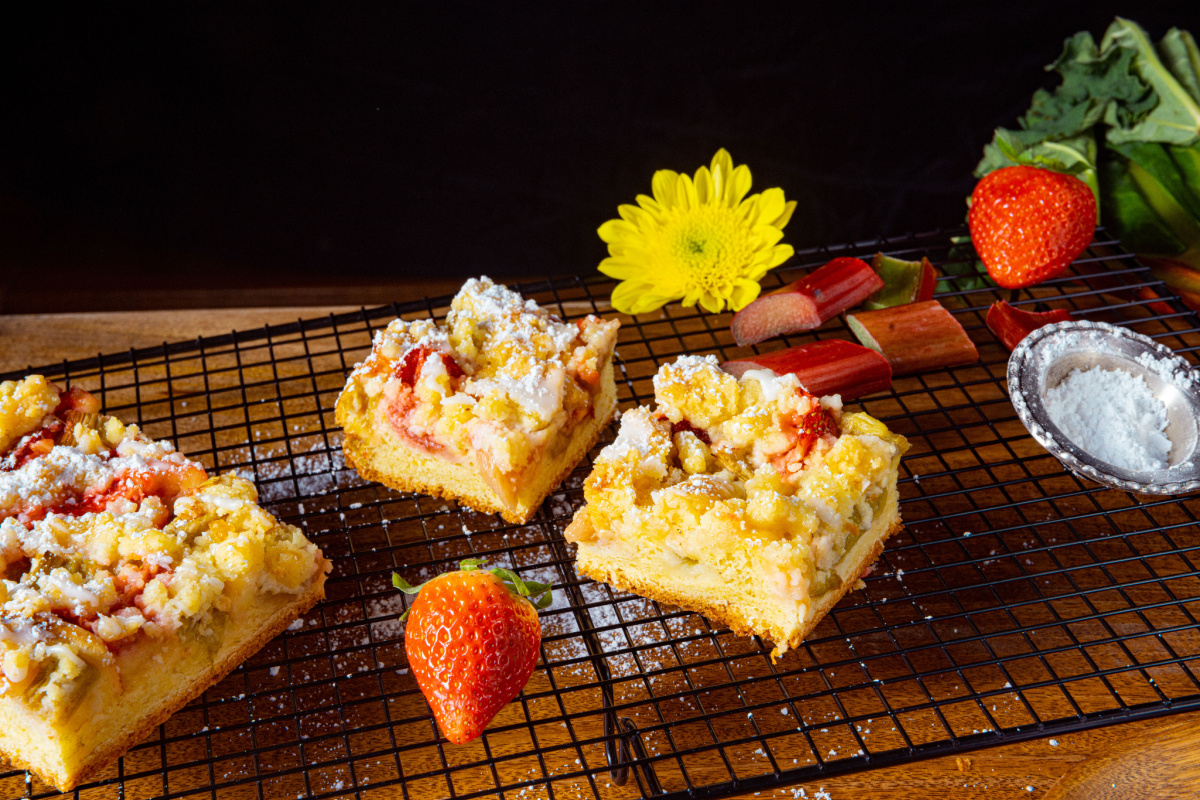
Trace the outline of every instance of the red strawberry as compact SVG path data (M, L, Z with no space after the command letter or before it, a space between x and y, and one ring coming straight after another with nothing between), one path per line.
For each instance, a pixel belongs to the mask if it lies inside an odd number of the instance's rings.
M1044 169L1022 165L1003 168L990 173L980 180L972 193L968 218L971 239L990 276L1001 287L1013 289L1031 286L1060 274L1091 243L1097 219L1096 201L1088 185L1076 177Z
M414 386L422 371L426 359L436 352L423 345L416 345L407 350L394 369L394 375L400 379L407 386ZM461 377L464 373L452 356L445 354L439 353L447 372L451 378Z
M786 477L800 469L813 445L820 439L828 436L835 437L839 435L837 424L829 412L817 404L801 418L790 417L783 420L783 430L791 441L793 446L782 454L773 458L771 463L782 476Z
M398 589L418 596L406 614L405 647L409 665L445 737L457 745L477 738L500 709L517 696L529 679L537 661L541 637L540 623L535 608L544 608L551 603L550 585L524 581L510 570L499 568L488 571L478 570L483 559L470 559L460 562L460 571L444 573L415 589L394 573L393 582Z

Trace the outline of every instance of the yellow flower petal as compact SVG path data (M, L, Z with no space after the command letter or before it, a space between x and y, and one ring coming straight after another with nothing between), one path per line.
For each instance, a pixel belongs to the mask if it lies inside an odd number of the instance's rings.
M614 279L623 280L635 278L643 273L643 269L640 265L612 257L603 260L597 269L603 274Z
M732 159L728 151L724 148L720 148L714 156L711 163L711 171L715 176L719 172L721 176L721 184L727 184L728 183L734 170Z
M610 244L616 243L628 238L636 237L636 229L629 223L623 219L613 219L607 221L600 226L598 233L601 239Z
M749 191L752 181L750 169L745 165L740 165L733 171L728 183L725 200L727 205L731 208L737 207Z
M797 204L796 201L788 201L785 205L784 212L772 224L779 229L783 229L790 220Z
M706 204L711 203L717 198L712 175L707 167L702 167L696 172L696 177L694 182L698 204Z
M662 207L653 198L643 194L638 194L636 197L637 202L647 214L656 219L663 213Z
M631 314L642 313L651 308L642 308L647 294L648 285L637 281L627 280L617 285L612 294L611 301L614 308L623 313Z
M655 219L648 211L641 207L626 205L619 206L620 215L635 229L633 236L640 239L639 232L653 230L656 224Z
M759 223L772 224L783 212L786 204L782 190L777 188L766 189L761 193L758 205L758 219Z
M760 194L754 194L745 199L736 209L735 212L745 225L752 226L757 224L759 216L759 208Z
M764 247L773 247L783 236L783 232L772 225L755 225L752 230Z
M789 244L782 244L777 246L773 249L771 259L769 263L771 268L778 266L794 255L794 248Z
M692 175L662 169L654 173L651 189L653 196L638 194L636 205L623 205L618 208L619 219L607 220L597 231L608 246L609 256L599 264L600 272L620 281L611 294L614 307L625 313L646 313L674 300L715 313L725 308L741 309L761 292L758 282L767 272L793 255L793 247L779 243L796 204L787 201L779 188L748 196L752 177L747 165L734 166L731 155L723 148L714 155L711 165L701 167Z
M761 286L757 279L747 279L743 278L737 280L730 295L729 305L732 310L739 311L759 296L761 290Z
M683 209L694 209L698 207L699 203L696 194L695 186L690 176L684 174L680 174L677 184L677 202Z
M676 187L678 179L678 174L670 170L660 170L655 172L652 181L652 193L657 202L664 208L670 208L676 204Z
M710 313L719 313L723 308L725 303L724 298L718 297L710 291L706 291L699 297L699 303L704 310Z

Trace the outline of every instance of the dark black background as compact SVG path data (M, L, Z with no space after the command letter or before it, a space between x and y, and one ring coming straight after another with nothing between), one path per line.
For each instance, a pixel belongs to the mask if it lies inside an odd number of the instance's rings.
M868 6L853 4L648 3L559 5L445 4L424 7L294 4L271 9L205 5L180 9L42 9L4 23L0 196L9 218L1 263L10 291L53 270L84 285L95 270L86 250L54 264L55 238L84 232L161 254L161 259L100 259L125 285L159 286L231 279L252 285L457 277L484 272L500 277L592 272L606 253L595 228L643 191L657 168L693 171L722 146L753 170L755 189L778 185L799 204L784 240L801 247L956 225L962 221L973 168L994 125L1014 123L1036 87L1055 82L1041 68L1059 54L1063 38L1086 27L1098 37L1117 12L1140 21L1157 40L1172 23L1200 33L1200 3L1067 2ZM188 261L210 265L204 275L185 274Z

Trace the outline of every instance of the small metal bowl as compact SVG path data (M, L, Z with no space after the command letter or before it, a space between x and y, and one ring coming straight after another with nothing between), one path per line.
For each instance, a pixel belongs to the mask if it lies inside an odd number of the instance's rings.
M1069 321L1039 328L1023 339L1011 355L1007 366L1008 392L1019 418L1035 439L1075 474L1108 486L1133 492L1168 495L1189 493L1200 489L1200 464L1196 456L1200 433L1200 373L1168 348L1143 335L1103 322ZM1045 406L1045 394L1076 368L1086 369L1097 365L1107 369L1119 368L1143 377L1154 395L1166 405L1168 423L1165 432L1172 444L1167 470L1131 471L1101 461L1075 444L1052 422Z

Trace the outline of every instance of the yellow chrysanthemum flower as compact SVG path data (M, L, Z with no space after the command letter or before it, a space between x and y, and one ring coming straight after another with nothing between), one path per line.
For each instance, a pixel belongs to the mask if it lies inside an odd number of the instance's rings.
M746 197L751 185L751 172L745 164L734 168L730 154L723 148L716 153L710 167L701 167L693 177L668 170L656 171L652 183L653 198L638 194L638 206L620 205L618 210L621 218L606 221L597 232L608 245L610 256L600 263L599 271L621 281L612 293L612 305L623 313L636 314L654 310L677 298L687 307L698 303L707 312L718 312L727 306L738 311L759 295L762 276L794 255L793 246L778 243L797 203L786 201L782 189L774 188Z

